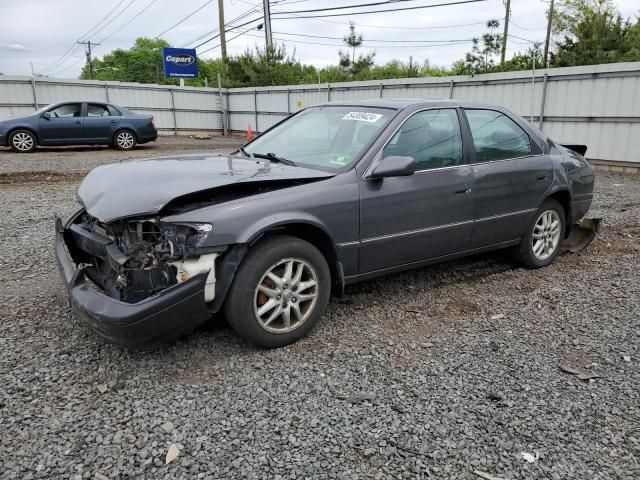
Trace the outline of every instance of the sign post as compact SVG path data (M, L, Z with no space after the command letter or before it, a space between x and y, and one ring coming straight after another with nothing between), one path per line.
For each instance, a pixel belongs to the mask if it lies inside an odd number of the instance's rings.
M191 49L171 48L167 47L162 50L163 59L164 77L167 78L177 78L181 79L181 85L184 78L198 78L198 72L195 48Z

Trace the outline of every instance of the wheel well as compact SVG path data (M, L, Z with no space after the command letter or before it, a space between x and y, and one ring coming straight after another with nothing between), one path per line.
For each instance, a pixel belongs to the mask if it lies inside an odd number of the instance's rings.
M265 231L263 235L276 234L284 234L299 238L308 242L315 246L322 254L325 258L329 267L331 275L332 285L336 294L341 295L343 287L343 282L341 270L339 266L337 252L333 241L325 231L320 228L313 225L302 223L292 223L278 226Z
M570 193L566 190L562 190L554 193L546 198L556 200L561 204L563 208L565 213L566 225L565 234L565 238L569 236L572 221L571 218L571 197Z
M132 129L127 127L122 127L115 131L112 140L115 141L115 136L116 138L117 134L123 131L128 131L133 134L136 140L137 143L138 141L138 136L135 130Z
M15 131L20 130L24 130L28 131L33 134L36 139L36 143L40 142L39 141L37 133L31 128L27 127L16 127L12 129L7 133L7 141Z

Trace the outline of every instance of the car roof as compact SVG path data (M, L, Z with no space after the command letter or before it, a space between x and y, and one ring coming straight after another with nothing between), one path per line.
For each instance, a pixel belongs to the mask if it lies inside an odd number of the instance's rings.
M411 107L425 108L442 107L489 107L499 109L503 108L499 106L475 102L462 101L454 99L435 99L403 98L372 98L368 99L335 101L323 103L324 106L359 106L377 108L390 108L400 110Z

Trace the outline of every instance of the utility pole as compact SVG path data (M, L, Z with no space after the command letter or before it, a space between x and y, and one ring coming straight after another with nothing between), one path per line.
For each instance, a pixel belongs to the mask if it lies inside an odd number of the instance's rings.
M92 55L91 48L92 44L89 40L87 41L77 41L78 44L86 45L87 47L86 51L87 63L89 67L89 73L90 79L93 79L93 74ZM98 43L93 43L94 46L101 45Z
M507 42L510 13L510 0L505 0L506 11L505 12L504 27L504 31L502 44L501 59L501 65L503 65L505 61Z
M548 21L547 28L545 45L544 52L543 63L544 67L548 68L548 54L549 50L550 40L552 25L552 21L554 10L554 0L550 0L550 6L548 14Z
M270 0L263 0L264 21L265 29L265 40L267 49L272 47L272 32L271 28L270 5Z
M221 53L223 68L223 77L226 83L228 75L228 65L226 43L225 21L224 18L224 5L223 0L218 0L220 41Z

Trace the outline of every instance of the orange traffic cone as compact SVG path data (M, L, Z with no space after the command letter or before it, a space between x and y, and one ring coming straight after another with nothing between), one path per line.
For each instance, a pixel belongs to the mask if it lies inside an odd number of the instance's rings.
M248 141L252 140L253 136L253 133L250 125L249 124L248 129L246 135L246 141Z

